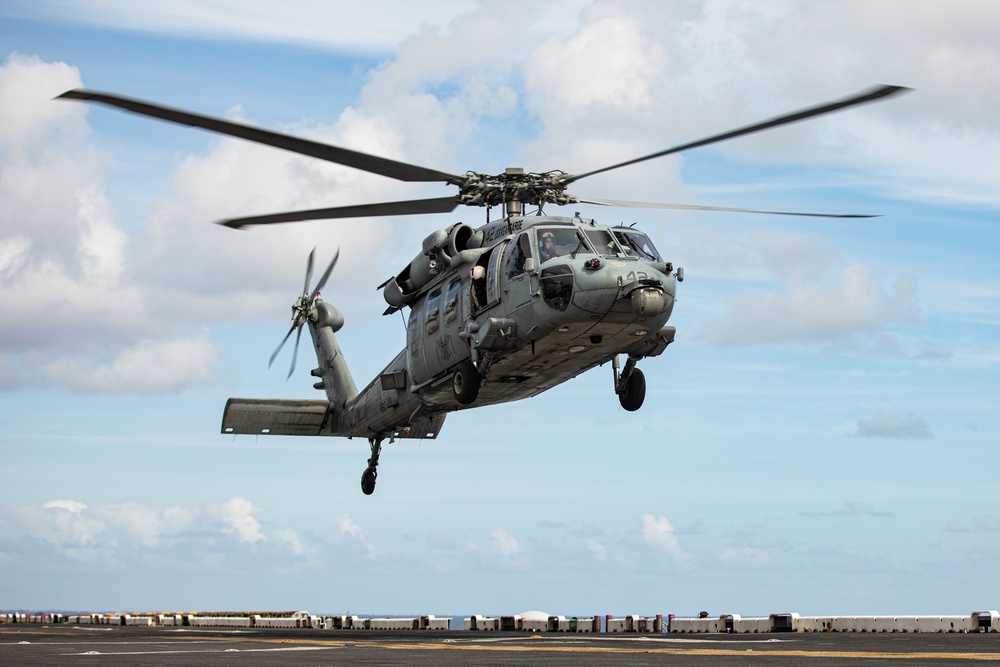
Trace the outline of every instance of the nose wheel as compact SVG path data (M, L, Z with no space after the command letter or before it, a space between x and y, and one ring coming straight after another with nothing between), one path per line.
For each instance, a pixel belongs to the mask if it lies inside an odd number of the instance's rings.
M368 462L368 466L364 472L361 479L361 486L362 490L365 495L372 495L375 489L377 476L377 468L379 461L379 457L381 450L381 438L370 438L369 441L371 449L372 455Z
M646 389L646 385L643 373L634 366L640 357L629 356L624 368L619 374L618 358L614 357L612 364L615 382L615 391L623 408L628 411L636 411L643 405Z
M624 384L624 390L618 395L621 406L628 411L637 411L642 405L644 401L646 387L643 373L638 369L634 369Z

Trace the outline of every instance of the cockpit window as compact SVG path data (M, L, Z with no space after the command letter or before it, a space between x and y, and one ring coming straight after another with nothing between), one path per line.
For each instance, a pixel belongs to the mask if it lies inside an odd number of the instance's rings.
M537 234L539 253L539 262L543 264L552 259L568 255L587 254L594 254L583 234L575 228L550 228L548 229L538 229Z
M633 230L628 230L616 229L613 233L623 253L629 256L650 261L661 262L663 260L650 240L644 233Z
M587 237L596 250L597 254L605 256L618 255L618 246L607 229L586 229L585 232Z

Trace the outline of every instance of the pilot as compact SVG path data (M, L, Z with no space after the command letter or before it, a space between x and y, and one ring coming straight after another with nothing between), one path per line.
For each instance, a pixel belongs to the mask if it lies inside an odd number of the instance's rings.
M541 262L543 263L558 256L558 253L555 246L555 238L553 232L546 231L541 236L542 244L541 242L540 253Z

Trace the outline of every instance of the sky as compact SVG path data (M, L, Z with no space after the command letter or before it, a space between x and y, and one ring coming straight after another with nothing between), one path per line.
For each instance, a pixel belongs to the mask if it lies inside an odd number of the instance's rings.
M1000 226L1000 41L1000 5L990 0L842 2L590 0L478 2L265 2L0 2L0 609L127 610L304 609L314 613L496 615L535 609L561 614L956 614L1000 607L998 469L1000 462ZM294 376L286 381L287 349L269 371L266 361L285 332L309 252L341 258L323 294L347 319L338 337L358 385L366 384L405 343L402 320L386 316L376 286L410 262L425 235L456 222L485 223L483 209L462 209L448 215L302 223L239 232L211 224L221 218L303 208L446 196L446 185L399 182L210 133L52 97L81 86L228 118L454 173L593 169L854 93L881 82L912 87L903 97L583 179L570 192L595 198L881 215L849 220L590 207L546 211L638 225L685 275L672 318L677 340L662 356L642 361L648 392L641 411L620 409L608 367L596 369L531 400L451 414L437 439L386 445L374 496L359 491L369 447L355 440L220 435L227 397L317 398L305 344Z

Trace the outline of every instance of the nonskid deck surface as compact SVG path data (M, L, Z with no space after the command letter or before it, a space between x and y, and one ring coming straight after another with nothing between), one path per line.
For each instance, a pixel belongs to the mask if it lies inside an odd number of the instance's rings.
M761 664L853 665L877 661L892 664L948 665L1000 660L1000 634L928 634L782 633L751 635L723 634L684 636L661 634L580 635L561 633L434 631L391 631L222 628L88 626L13 624L0 626L0 664L35 665L233 665L236 658L241 665L322 665L339 664L476 665L507 664L530 665L620 665L641 663L678 665Z

